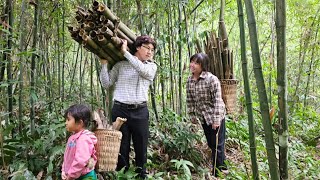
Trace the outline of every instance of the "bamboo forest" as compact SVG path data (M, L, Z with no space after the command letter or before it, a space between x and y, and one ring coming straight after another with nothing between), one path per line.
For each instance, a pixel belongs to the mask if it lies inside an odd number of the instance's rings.
M74 135L68 130L69 106L81 104L90 109L88 131L98 139L93 148L97 152L89 156L82 168L92 167L98 180L150 179L163 180L259 179L264 180L290 179L307 180L320 179L320 92L318 79L320 75L320 0L133 0L2 0L0 4L0 137L0 179L23 180L82 179L87 172L74 178L65 171L68 138ZM129 166L115 170L123 148L121 140L126 135L121 127L129 123L130 118L113 118L114 106L127 105L114 98L121 82L109 87L105 86L100 75L104 66L110 71L122 62L131 63L129 56L139 60L134 52L141 50L153 54L153 59L141 63L154 65L156 69L154 78L147 82L146 101L131 107L136 108L142 106L148 110L146 160L142 169L146 169L146 177L140 176L137 147L141 145L129 137ZM218 152L218 134L213 136L215 147L210 145L205 129L204 114L196 122L190 112L188 94L189 77L194 77L192 70L195 63L190 58L199 53L205 54L209 61L204 71L211 73L219 80L220 98L224 104L225 141L222 152ZM216 168L218 153L225 154L225 170ZM136 46L139 37L151 37L157 44L144 44ZM128 77L123 84L133 84L132 79ZM216 128L212 120L211 132ZM80 119L80 124L84 125L84 119ZM136 96L130 93L129 99ZM91 167L90 160L95 161ZM199 99L203 98L199 92Z

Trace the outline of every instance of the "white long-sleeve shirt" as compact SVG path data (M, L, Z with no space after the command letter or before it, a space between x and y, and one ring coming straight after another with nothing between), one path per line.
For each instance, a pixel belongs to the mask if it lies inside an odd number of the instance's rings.
M156 73L157 67L155 63L150 61L146 61L142 62L135 56L126 51L124 55L128 61L123 61L117 62L109 72L106 64L102 65L100 76L100 80L103 87L107 88L115 84L114 94L113 99L123 103L130 104L137 104L148 101L148 90L151 83L152 83Z

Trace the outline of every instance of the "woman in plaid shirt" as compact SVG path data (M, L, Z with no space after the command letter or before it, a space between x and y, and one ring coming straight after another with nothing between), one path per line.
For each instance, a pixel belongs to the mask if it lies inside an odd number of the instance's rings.
M206 54L202 53L198 53L193 55L190 59L190 70L192 74L188 79L187 84L187 101L188 113L193 123L200 121L202 125L207 141L208 145L212 151L212 156L213 174L216 178L218 176L218 172L228 173L227 170L225 162L224 164L225 158L224 150L226 129L225 126L225 105L222 98L220 82L218 78L210 72L207 71L208 66L209 58Z

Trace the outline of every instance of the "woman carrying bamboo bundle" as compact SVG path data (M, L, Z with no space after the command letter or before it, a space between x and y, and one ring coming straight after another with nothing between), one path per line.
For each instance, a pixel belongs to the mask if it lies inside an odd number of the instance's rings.
M211 73L207 71L208 67L209 58L206 54L202 53L198 53L193 55L190 59L190 70L192 74L187 81L187 101L188 113L193 123L201 122L207 141L208 145L212 151L212 156L213 176L217 177L219 173L218 172L228 173L225 162L225 158L224 149L226 128L225 127L225 105L222 98L221 92L221 88L219 79Z
M121 141L120 154L118 161L117 170L121 170L124 166L127 171L129 167L129 161L130 143L132 137L135 154L135 159L136 171L141 178L147 178L145 164L147 161L147 148L149 132L149 112L147 107L148 93L149 86L154 79L157 68L156 64L153 61L154 52L156 47L156 42L148 36L138 36L134 44L134 55L133 55L127 51L127 41L123 39L123 44L121 47L121 51L127 60L128 61L123 61L117 62L109 72L107 68L107 64L108 60L101 60L102 68L100 75L100 80L104 88L107 88L114 85L114 104L112 110L112 120L115 121L117 117L127 118L127 120L120 129L123 135Z

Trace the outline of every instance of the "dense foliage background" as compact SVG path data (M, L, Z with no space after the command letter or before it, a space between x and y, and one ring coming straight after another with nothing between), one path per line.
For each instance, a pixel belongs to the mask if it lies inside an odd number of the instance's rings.
M87 103L94 109L103 108L108 116L109 100L110 92L101 88L98 77L100 69L99 58L88 52L70 37L67 26L75 26L75 13L77 5L89 10L93 1L85 0L72 1L56 0L47 1L41 0L8 0L0 2L1 13L0 18L0 142L1 165L0 179L59 179L62 158L67 136L62 115L65 108L75 103ZM148 170L152 179L206 179L210 171L210 157L201 126L192 124L187 118L185 100L185 83L189 74L188 65L190 55L195 54L195 40L204 41L205 32L218 31L218 25L220 9L220 0L159 0L155 1L143 0L110 0L105 2L121 20L138 35L149 34L157 40L158 44L155 60L159 66L156 78L150 94L150 99L154 98L155 104L149 103L151 132L148 153ZM319 43L320 5L318 0L287 0L286 17L287 73L289 142L289 179L320 179L319 130L320 106L319 75L320 57ZM248 123L241 67L239 27L237 2L227 0L224 17L229 39L229 46L234 51L235 76L239 81L237 96L237 112L227 117L227 140L226 145L228 162L230 173L225 179L251 179L251 171ZM278 138L277 134L279 126L278 113L278 88L276 82L277 74L275 14L275 0L257 0L253 2L254 7L264 81L266 85L269 107L276 112L272 117L273 133L278 154ZM253 72L251 52L249 41L248 26L246 29L247 56L255 126L257 151L260 179L270 178L258 95ZM113 179L134 179L133 170L126 173L110 173L102 175Z

